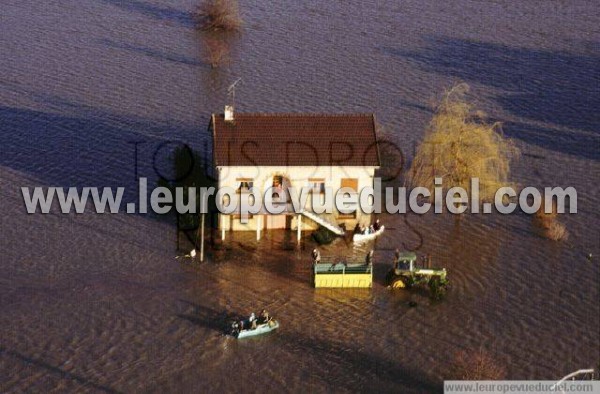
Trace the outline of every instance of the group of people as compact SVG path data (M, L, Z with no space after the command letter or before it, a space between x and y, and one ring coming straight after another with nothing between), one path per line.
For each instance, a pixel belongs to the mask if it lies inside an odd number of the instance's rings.
M354 234L364 234L362 235L372 234L378 231L381 227L379 220L378 218L375 223L369 226L364 226L358 223L356 225L354 229Z
M251 313L248 319L237 322L233 325L234 330L240 331L250 329L256 329L258 325L267 324L273 319L264 308L257 317L254 312Z

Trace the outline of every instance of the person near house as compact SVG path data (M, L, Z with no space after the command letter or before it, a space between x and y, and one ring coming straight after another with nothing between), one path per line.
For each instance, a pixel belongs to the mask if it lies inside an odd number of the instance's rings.
M373 259L374 251L372 250L368 252L366 256L366 260L365 261L366 265L372 265L373 263Z
M319 264L321 260L321 256L319 250L315 248L312 252L312 256L313 264Z

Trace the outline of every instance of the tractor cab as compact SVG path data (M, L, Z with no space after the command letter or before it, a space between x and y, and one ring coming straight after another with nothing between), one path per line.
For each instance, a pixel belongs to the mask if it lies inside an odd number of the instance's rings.
M414 271L417 258L416 253L412 252L401 252L394 263L394 269L399 276L401 272L410 272Z

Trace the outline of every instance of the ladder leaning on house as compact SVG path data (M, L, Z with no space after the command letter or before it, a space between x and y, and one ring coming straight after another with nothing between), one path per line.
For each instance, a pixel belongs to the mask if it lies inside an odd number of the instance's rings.
M305 210L300 213L304 216L312 220L318 224L326 228L331 231L337 235L343 236L346 232L341 227L336 224L329 221L315 213Z

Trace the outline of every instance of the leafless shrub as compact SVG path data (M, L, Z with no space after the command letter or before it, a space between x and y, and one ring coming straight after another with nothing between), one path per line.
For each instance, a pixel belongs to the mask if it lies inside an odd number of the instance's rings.
M556 204L554 202L552 212L545 213L542 206L533 217L533 222L540 235L545 238L555 241L565 241L568 237L568 232L565 226L558 221Z
M542 234L544 237L554 241L563 241L568 239L568 232L563 224L557 221L554 221L547 227L542 230Z
M461 351L456 354L451 369L450 378L456 380L503 380L506 376L506 371L504 367L499 364L488 354L480 350L481 351Z
M206 0L197 8L196 15L197 25L199 29L207 31L213 31L236 32L240 30L242 25L242 20L239 11L237 0Z

